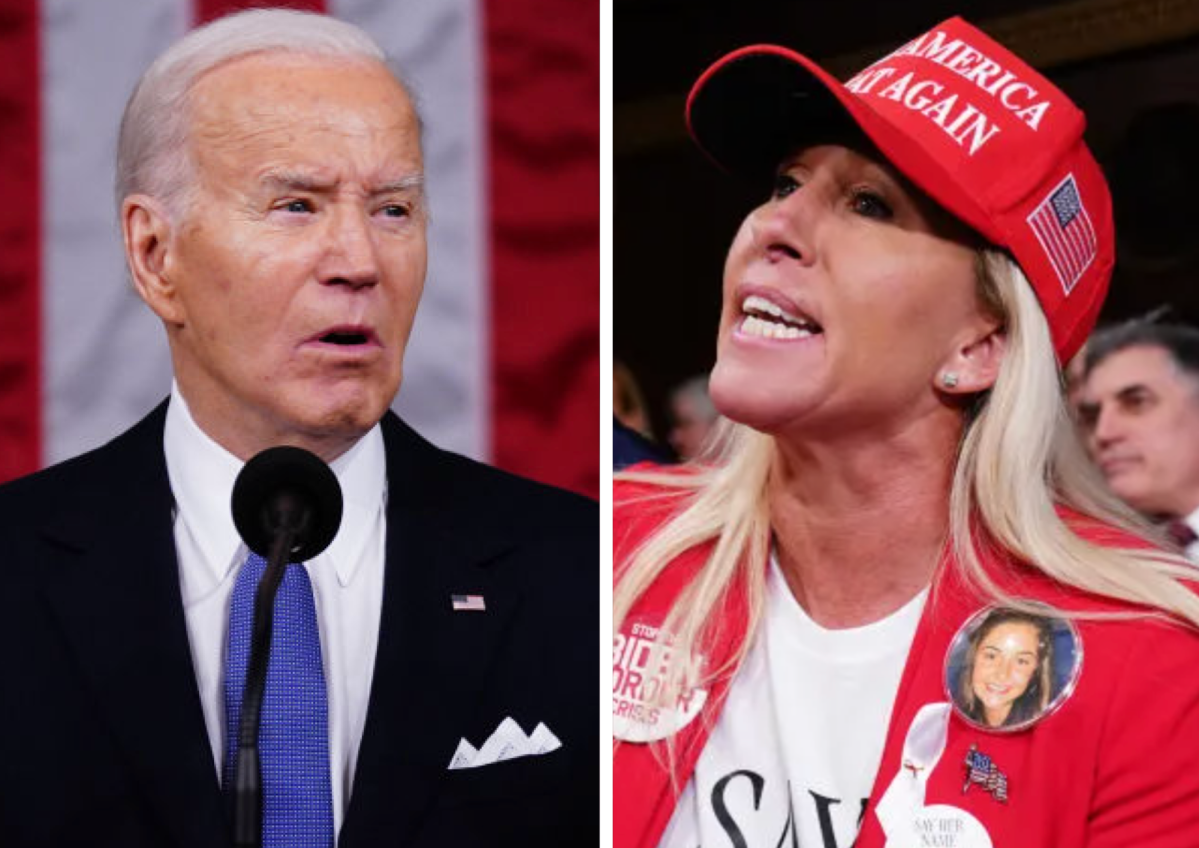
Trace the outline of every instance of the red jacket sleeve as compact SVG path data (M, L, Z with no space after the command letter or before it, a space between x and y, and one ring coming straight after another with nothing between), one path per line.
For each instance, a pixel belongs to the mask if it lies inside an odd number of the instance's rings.
M1138 628L1103 723L1089 824L1088 848L1193 848L1199 845L1199 636L1193 628L1154 621Z

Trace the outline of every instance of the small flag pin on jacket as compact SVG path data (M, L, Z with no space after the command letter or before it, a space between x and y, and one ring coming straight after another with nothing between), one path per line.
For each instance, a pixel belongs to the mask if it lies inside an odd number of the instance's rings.
M963 795L967 792L973 784L979 785L996 800L1002 803L1006 803L1008 799L1008 779L989 756L979 750L977 744L971 744L964 763L966 773L965 782L963 786Z
M455 611L485 611L485 601L483 595L461 595L455 594L451 596L452 602L452 609Z

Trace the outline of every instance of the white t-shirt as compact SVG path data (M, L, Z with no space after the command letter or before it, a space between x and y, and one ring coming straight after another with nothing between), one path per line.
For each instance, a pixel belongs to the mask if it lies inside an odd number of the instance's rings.
M889 617L856 629L827 630L814 623L795 599L773 559L768 578L766 607L761 629L731 685L725 705L659 845L663 848L777 848L848 848L855 840L880 761L890 716L904 666L927 595L926 589Z

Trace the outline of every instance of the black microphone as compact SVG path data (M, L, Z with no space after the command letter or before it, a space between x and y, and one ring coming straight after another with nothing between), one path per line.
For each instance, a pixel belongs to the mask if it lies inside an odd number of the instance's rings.
M343 503L339 482L329 467L315 455L300 448L283 446L264 450L249 460L238 475L232 494L232 512L236 528L248 547L268 562L256 591L249 660L241 707L233 797L233 838L237 848L256 848L261 845L262 795L258 737L269 657L275 597L288 563L308 561L321 553L335 537L342 517Z

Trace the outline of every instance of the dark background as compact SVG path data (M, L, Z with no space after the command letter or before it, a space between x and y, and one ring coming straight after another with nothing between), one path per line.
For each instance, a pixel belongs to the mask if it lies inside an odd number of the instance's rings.
M614 353L633 371L648 398L658 437L666 435L665 394L679 381L712 368L724 254L741 220L763 198L713 167L687 138L682 115L686 95L697 76L722 54L748 43L778 43L815 58L842 79L946 18L959 13L1049 76L1088 116L1087 142L1108 175L1116 205L1118 244L1116 273L1101 321L1119 320L1170 303L1174 318L1199 324L1199 0L1076 0L1072 2L908 0L904 2L710 2L706 0L614 0Z

